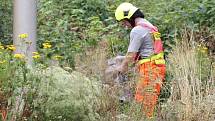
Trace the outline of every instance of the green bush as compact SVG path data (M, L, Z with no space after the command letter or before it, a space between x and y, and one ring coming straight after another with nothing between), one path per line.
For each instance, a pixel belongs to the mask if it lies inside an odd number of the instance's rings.
M105 40L109 40L112 45L111 49L114 54L121 52L126 52L126 46L128 42L123 40L128 39L128 32L119 29L116 22L113 18L114 18L114 12L116 8L120 3L125 1L118 0L116 1L92 0L85 1L83 0L75 0L71 1L67 0L62 1L52 0L40 0L38 3L38 47L41 46L44 41L48 40L52 42L54 46L54 50L53 53L58 54L64 55L66 62L74 66L74 54L83 50L87 46L95 46L101 39ZM186 27L192 29L197 32L201 31L205 31L205 27L210 28L206 31L214 31L214 25L215 19L214 15L215 11L214 7L215 3L213 0L206 0L202 1L198 0L186 0L188 1L174 0L170 1L160 0L143 1L139 0L127 0L140 8L144 13L146 15L146 19L150 20L153 24L157 25L160 30L163 39L165 44L166 51L170 50L172 44L175 44L174 40L174 36L180 37L183 31ZM0 21L0 38L5 44L12 43L12 1L3 0L0 9L1 7L0 15L2 19ZM201 35L206 39L210 39L206 37L211 33L205 33L208 35ZM111 34L112 37L108 36L103 35ZM99 24L94 26L94 23ZM98 33L98 36L93 36ZM99 18L97 19L91 19L93 18Z
M5 44L11 44L12 42L12 27L13 29L12 25L13 21L12 23L12 0L1 0L0 3L0 19L1 17L0 22L0 42L4 43Z
M75 53L80 52L88 45L95 45L99 38L95 38L95 33L99 32L98 30L102 29L103 24L102 22L107 16L107 12L104 1L96 0L92 0L88 1L80 0L69 1L69 0L62 1L52 0L53 1L47 0L40 0L39 3L38 21L39 27L39 38L38 43L39 45L46 40L48 40L52 42L54 46L54 52L59 54L64 55L64 59L71 65L74 65L73 59ZM91 25L95 25L93 31ZM99 19L93 19L94 16Z
M40 100L35 101L38 105L39 112L40 112L44 115L38 115L41 121L42 120L54 120L54 121L58 120L77 121L77 120L82 121L87 121L91 120L94 121L99 119L99 115L96 113L96 109L98 108L96 103L97 99L97 98L100 94L101 90L98 82L94 80L90 80L82 74L78 72L74 72L70 73L66 71L59 67L50 67L44 71L44 77L41 82L40 87Z

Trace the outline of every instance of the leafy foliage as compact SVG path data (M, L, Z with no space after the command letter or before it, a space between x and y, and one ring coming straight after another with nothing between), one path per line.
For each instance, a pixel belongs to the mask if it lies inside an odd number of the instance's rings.
M76 54L84 51L89 52L93 47L93 49L98 46L100 41L108 43L109 48L107 54L112 53L108 56L114 56L118 54L126 53L129 37L129 30L120 27L114 18L114 11L119 4L125 1L119 0L50 0L38 0L38 35L37 48L39 52L44 53L43 61L36 61L36 63L41 62L45 65L50 64L49 58L52 58L53 55L60 55L64 60L63 66L75 66L74 58ZM9 106L13 107L15 103L15 96L19 95L25 88L29 89L28 93L23 97L29 105L25 105L25 109L30 109L25 113L32 113L31 111L34 110L33 114L31 116L32 119L41 115L40 119L56 120L64 118L74 120L85 120L89 119L89 116L96 117L90 107L88 107L87 103L72 104L69 102L75 98L69 94L65 95L68 90L70 94L75 90L71 90L68 88L62 88L65 86L72 86L64 82L56 84L59 80L63 81L64 77L58 80L53 82L49 80L49 85L44 80L41 87L50 86L44 90L40 90L44 95L39 95L38 88L42 77L34 74L27 67L21 60L17 63L13 61L12 54L5 50L0 55L0 63L5 63L0 65L0 81L1 87L0 98L2 102L8 99L10 103ZM215 48L214 42L215 16L215 0L155 0L146 1L138 0L125 0L138 6L144 13L147 19L159 28L165 45L166 52L169 53L173 46L176 42L174 38L180 39L184 32L185 31L192 31L193 38L204 45L209 45L209 52ZM0 0L0 42L3 44L12 44L12 0ZM210 70L206 68L210 62L207 57L204 57L200 50L199 56L199 70L200 80L209 80L210 76L208 76ZM50 44L53 48L44 49L43 46L44 42ZM172 75L168 75L167 79L168 84L172 82ZM79 99L83 97L83 95L78 95L74 102L81 102ZM162 97L169 97L170 93L169 91L160 96ZM87 60L86 57L83 53L80 60ZM208 82L202 81L203 85ZM44 75L44 78L48 79L46 75ZM168 90L171 85L167 85ZM83 108L79 104L84 104ZM44 72L43 68L39 71ZM6 95L1 95L2 92ZM104 109L104 114L107 112ZM82 61L79 63L83 65ZM78 78L76 81L79 82Z
M107 13L105 7L105 1L95 0L89 1L79 0L69 1L71 0L61 1L54 0L50 1L46 0L41 0L39 3L39 15L38 19L39 27L39 38L38 45L45 40L49 40L56 46L54 47L55 53L59 53L65 56L65 59L69 60L70 65L74 62L70 62L73 60L74 53L79 52L85 47L89 45L95 45L97 40L99 41L98 33L97 32L101 31L103 25L102 20L107 17Z
M12 0L1 0L0 3L0 19L1 17L0 22L0 42L4 42L6 44L10 44L12 43L11 39L12 41Z
M64 56L64 58L69 65L74 65L74 54L81 51L88 46L97 45L97 42L104 40L109 41L113 55L117 54L121 52L126 53L126 46L128 42L128 32L124 31L122 27L121 30L114 19L114 12L116 8L122 1L120 0L115 1L93 0L75 0L71 1L67 0L62 1L52 0L40 0L38 3L38 45L41 46L44 41L50 41L54 46L54 50L51 54L59 54ZM214 15L215 11L214 7L215 3L213 0L206 0L202 1L196 0L189 0L181 2L181 0L172 0L167 2L164 0L154 0L142 2L141 0L127 0L139 7L144 13L147 19L148 19L159 28L163 36L162 36L165 43L165 47L167 52L171 49L171 45L175 43L173 38L176 36L180 37L180 35L185 28L193 29L197 32L205 30L205 26L209 28L208 31L214 31L214 25L215 19ZM12 39L11 35L12 33L12 1L2 0L0 15L1 16L0 25L0 31L2 31L0 37L3 43L11 43ZM202 35L206 40L211 41L206 37L210 35L210 32L199 35L199 39Z

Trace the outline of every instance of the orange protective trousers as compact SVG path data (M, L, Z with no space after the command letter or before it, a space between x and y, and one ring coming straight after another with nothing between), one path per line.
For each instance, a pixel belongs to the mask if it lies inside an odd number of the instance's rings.
M140 103L141 103L143 107L143 111L148 118L153 116L153 113L158 101L158 96L159 96L163 81L164 81L166 69L165 64L155 64L155 61L151 61L142 64L138 66L139 74L139 81L137 84L136 89L135 100Z

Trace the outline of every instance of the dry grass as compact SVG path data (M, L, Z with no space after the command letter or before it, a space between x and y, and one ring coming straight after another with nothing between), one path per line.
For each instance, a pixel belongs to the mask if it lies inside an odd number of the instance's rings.
M101 80L102 87L103 88L102 95L99 96L99 100L97 100L97 104L98 106L95 111L100 115L100 121L138 121L143 120L144 116L142 111L141 110L141 106L136 103L136 102L132 101L124 104L120 103L119 98L119 97L125 88L125 90L132 89L130 90L134 91L135 85L135 80L136 80L135 76L131 76L130 81L122 85L113 84L102 84L102 83L106 83L106 81L114 81L112 80L114 79L108 80L105 78L105 69L108 67L107 62L109 53L108 52L108 44L104 41L98 44L100 45L96 48L88 48L85 53L79 54L76 58L76 70L82 73L91 78L97 78L100 82Z
M108 48L108 43L105 41L101 41L98 46L99 47L93 48L86 48L85 52L80 54L75 57L75 69L80 72L81 72L87 76L90 77L94 77L98 78L99 76L99 80L102 80L102 75L104 75L104 72L107 66Z
M172 78L171 83L171 95L167 102L161 104L161 111L158 115L159 119L156 118L151 120L168 121L215 121L215 77L214 64L207 54L198 50L196 43L194 43L194 38L192 33L187 33L183 35L190 35L182 37L182 40L174 40L177 42L172 51L168 56L168 65L167 63L168 70ZM97 112L101 117L100 121L145 121L144 115L141 109L142 107L134 101L131 101L125 104L120 104L118 98L121 87L117 86L109 85L103 86L103 90L102 94L99 98L98 102ZM86 53L82 54L81 56L77 56L76 61L76 69L89 77L97 78L99 81L103 81L104 79L105 70L107 66L108 52L108 44L104 42L100 42L98 48L87 49ZM136 79L134 75L126 85L131 89L133 94L134 94Z
M215 97L214 90L215 86L214 73L214 69L212 65L212 61L205 52L201 52L197 47L192 39L192 34L190 34L189 38L186 36L182 37L182 41L178 42L176 39L176 44L174 48L168 57L169 64L168 65L168 69L173 77L172 84L172 89L171 96L166 106L166 111L163 112L165 119L170 121L174 120L183 121L211 121L215 120ZM188 35L187 33L184 35Z

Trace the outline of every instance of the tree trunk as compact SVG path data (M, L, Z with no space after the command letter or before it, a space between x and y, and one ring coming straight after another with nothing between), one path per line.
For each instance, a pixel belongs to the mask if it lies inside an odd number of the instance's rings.
M25 54L27 63L31 65L32 63L32 52L36 51L36 34L37 22L36 18L37 12L36 5L37 7L37 0L14 0L14 7L13 12L14 10L13 23L13 42L16 47L16 49L15 53ZM24 39L19 38L19 35L24 33L28 35L28 37Z

